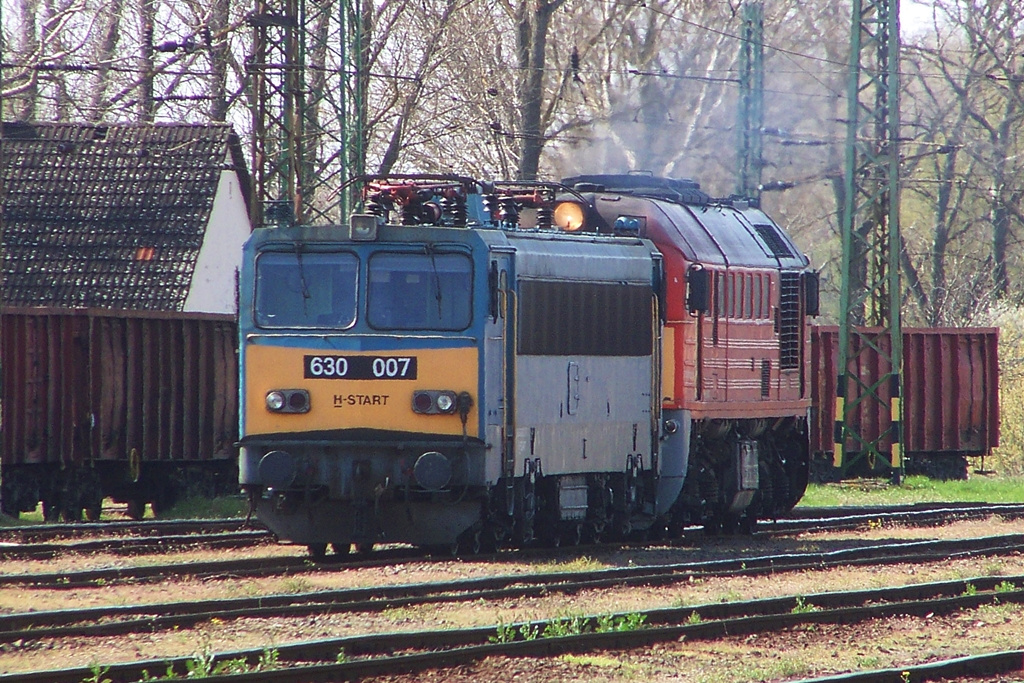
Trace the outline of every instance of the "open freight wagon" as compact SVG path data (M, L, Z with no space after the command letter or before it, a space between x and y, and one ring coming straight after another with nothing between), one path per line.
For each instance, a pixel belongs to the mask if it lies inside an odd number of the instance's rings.
M237 438L237 390L236 325L233 315L82 309L4 308L0 310L0 369L2 373L0 503L7 515L35 509L40 501L47 520L98 518L104 497L128 503L131 516L140 517L147 501L158 511L172 504L183 492L222 493L235 490L235 442Z
M966 479L968 457L988 455L999 443L998 328L904 328L903 333L903 408L905 467L907 474L924 474L937 479ZM834 449L835 401L839 358L838 326L816 326L812 328L811 351L812 414L810 439L812 459L812 477L826 480ZM876 437L892 426L888 408L876 401L863 401L854 417L860 432ZM873 384L880 375L882 359L877 354L858 355L858 371L865 384ZM880 341L887 348L888 338L883 336Z

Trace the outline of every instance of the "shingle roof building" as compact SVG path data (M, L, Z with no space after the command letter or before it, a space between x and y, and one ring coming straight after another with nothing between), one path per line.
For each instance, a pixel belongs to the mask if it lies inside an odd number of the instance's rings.
M249 178L238 138L227 125L160 124L146 125L51 123L3 123L0 163L0 200L2 204L2 300L3 305L181 311L234 312L234 284L242 243L251 230L247 205Z

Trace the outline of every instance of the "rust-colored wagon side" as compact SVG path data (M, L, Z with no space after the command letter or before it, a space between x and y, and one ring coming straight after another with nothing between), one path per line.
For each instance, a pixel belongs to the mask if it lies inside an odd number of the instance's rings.
M987 456L999 443L1000 410L999 405L998 328L904 328L903 333L903 396L904 444L907 473L922 473L938 478L966 478L968 456ZM812 391L811 450L817 461L831 461L834 448L835 400L838 369L838 326L817 326L812 328ZM878 401L865 401L854 416L861 432L877 435L890 428L891 420L887 410ZM865 385L873 385L884 361L876 352L858 357L858 371ZM887 337L881 335L877 341L887 350Z
M3 473L2 505L6 513L33 510L41 500L48 518L97 515L103 496L126 501L137 515L147 501L158 507L167 505L188 488L213 489L232 483L237 429L237 392L236 325L232 315L88 309L3 308L0 319L0 366L3 380L0 442Z

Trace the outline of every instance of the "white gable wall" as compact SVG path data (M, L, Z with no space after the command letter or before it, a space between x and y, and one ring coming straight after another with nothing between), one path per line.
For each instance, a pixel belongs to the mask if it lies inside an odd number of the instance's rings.
M187 312L201 312L237 314L235 293L237 273L241 263L242 245L249 236L251 228L239 177L234 170L223 170L221 174L212 209L204 234L192 280L183 310ZM225 162L230 165L230 154L227 152Z

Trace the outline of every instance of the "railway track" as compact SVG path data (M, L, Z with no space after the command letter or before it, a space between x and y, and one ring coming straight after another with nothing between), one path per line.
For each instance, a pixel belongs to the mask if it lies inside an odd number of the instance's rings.
M226 549L248 547L272 541L275 537L260 524L239 518L216 520L190 520L72 524L54 524L14 527L0 530L0 559L30 559L43 560L67 553L149 554L166 552L187 547L198 547Z
M59 539L104 537L108 536L141 537L235 532L263 528L259 522L242 518L216 519L164 520L48 524L28 525L0 528L0 542L24 544L29 543L37 543Z
M241 547L247 539L257 543L274 537L259 522L239 518L200 520L162 520L152 521L30 525L0 529L0 558L47 558L59 552L127 552L135 554L156 552L207 537L209 547ZM796 508L784 518L758 523L758 533L773 534L807 531L817 529L829 530L860 527L871 524L937 524L956 519L982 518L991 515L1010 517L1024 516L1024 504L917 504L900 506L878 506L835 508ZM95 539L76 542L52 542L60 539Z
M869 525L903 524L907 525L926 526L942 524L957 520L982 519L995 515L1009 519L1024 517L1024 504L962 503L958 504L938 503L908 505L820 508L808 507L797 507L784 518L772 521L759 522L756 531L768 533L792 533L819 530L834 530L862 528Z
M774 555L739 559L614 568L587 571L509 575L435 583L385 586L258 597L29 612L0 615L0 643L52 637L108 636L173 628L184 628L213 619L291 617L350 612L374 612L414 605L534 597L557 593L573 594L583 590L628 586L652 586L676 584L702 578L729 576L751 576L864 564L915 563L961 557L1001 555L1024 551L1024 534L951 541L916 541L884 544L826 552ZM1002 581L1024 584L1023 577L1001 577Z
M916 681L933 681L956 680L962 683L978 682L993 677L999 677L1024 671L1024 650L1006 651L944 660L913 666L840 674L834 676L806 679L795 683L904 683L909 680Z
M36 543L24 545L0 546L0 559L47 559L67 553L86 553L103 552L116 555L125 554L136 555L148 553L163 553L182 548L189 548L201 547L213 549L226 549L243 548L273 541L273 536L267 531L248 530L243 531L203 534L191 534L136 538L100 539L66 543Z
M684 639L691 641L773 632L809 624L845 624L900 615L942 615L996 603L1024 604L1024 576L999 576L886 588L654 609L627 614L580 616L485 627L378 634L321 639L276 647L273 654L274 670L267 670L267 649L210 653L205 662L211 669L221 662L235 662L235 674L206 678L211 681L336 681L464 665L489 656L549 656L560 653L628 649ZM196 666L194 656L116 664L103 668L103 676L114 683L144 679L156 673L184 676ZM980 667L966 669L976 676L984 670L1001 673L1024 670L1024 652L1013 651L931 665L933 673L976 664ZM96 672L82 667L1 675L0 683L18 682L78 683ZM856 680L908 680L885 678L888 673L872 673L879 678L860 678Z
M140 527L149 533L141 538L120 538L70 543L38 543L0 546L0 559L46 559L66 552L159 553L183 547L238 548L267 542L273 538L267 531L237 530L244 520L229 520L204 526L207 522L145 523ZM13 574L0 574L0 586L21 585L56 588L71 588L120 582L160 581L167 576L189 576L208 578L224 575L252 577L282 575L311 569L309 558L294 557L255 558L164 564L135 567L113 567L64 572ZM967 505L911 509L906 507L880 508L865 512L829 508L807 509L799 519L784 519L759 524L756 535L776 536L815 530L823 531L861 528L886 524L933 525L956 519L981 518L996 514L1010 517L1024 515L1024 505ZM369 554L356 554L341 558L331 557L328 562L317 562L315 566L325 571L337 568L371 567L411 560L451 559L451 554L430 555L421 549L406 547L386 547ZM531 548L515 551L525 558L551 554L551 548ZM590 546L578 546L574 549L581 552L615 548L615 543ZM691 530L688 537L674 544L690 544L702 535L699 530ZM160 535L164 533L192 528L196 534ZM502 558L503 553L475 556L481 560ZM218 533L201 533L211 528L228 530ZM628 542L618 547L632 547Z

